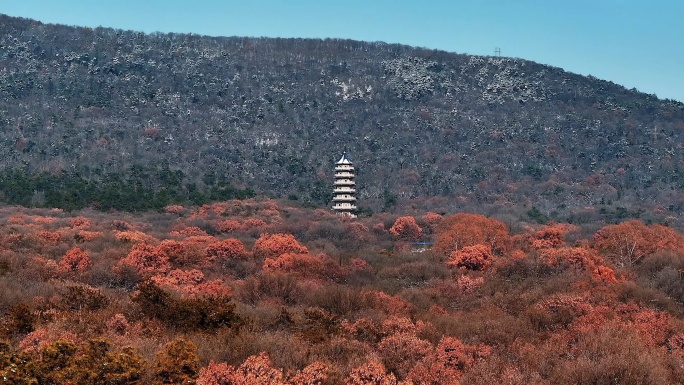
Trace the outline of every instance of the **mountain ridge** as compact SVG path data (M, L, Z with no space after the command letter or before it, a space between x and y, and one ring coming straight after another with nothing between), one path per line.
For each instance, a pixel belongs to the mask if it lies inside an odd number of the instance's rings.
M3 169L75 174L97 185L111 173L121 173L125 180L137 166L180 171L200 191L216 186L219 176L233 185L277 197L287 197L318 205L326 205L332 184L332 162L345 150L351 153L359 170L360 202L376 210L399 204L442 211L471 210L581 223L639 217L681 227L684 211L683 102L659 99L609 82L521 59L475 56L390 44L338 40L220 37L177 34L148 34L104 28L66 27L0 15L0 155L4 160Z

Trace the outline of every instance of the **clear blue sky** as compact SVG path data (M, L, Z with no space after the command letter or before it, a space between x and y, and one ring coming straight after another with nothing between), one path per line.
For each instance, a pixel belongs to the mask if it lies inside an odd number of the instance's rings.
M36 19L43 22L95 27L100 26L149 32L173 32L220 36L241 36L343 38L404 44L478 55L493 55L495 47L500 47L502 55L527 59L563 68L572 72L594 76L661 97L684 101L684 0L412 0L149 0L0 0L0 13Z

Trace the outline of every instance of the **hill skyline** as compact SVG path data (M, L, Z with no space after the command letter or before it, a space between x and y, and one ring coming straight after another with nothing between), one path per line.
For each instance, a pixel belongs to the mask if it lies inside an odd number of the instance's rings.
M597 3L585 0L568 3L549 3L527 0L512 3L504 0L489 0L481 2L435 0L428 3L398 3L387 0L334 2L262 0L245 2L207 0L198 3L185 0L139 2L128 0L105 4L76 0L69 0L56 3L43 0L27 0L20 2L9 2L0 6L0 13L40 20L41 22L95 28L99 26L150 33L189 33L202 35L286 38L330 38L392 43L483 56L494 55L497 47L503 56L521 58L565 69L570 72L601 78L660 97L684 101L684 84L679 65L684 59L684 53L674 49L684 38L684 31L678 18L684 11L684 4L675 0L662 0L646 3L636 1L608 0Z

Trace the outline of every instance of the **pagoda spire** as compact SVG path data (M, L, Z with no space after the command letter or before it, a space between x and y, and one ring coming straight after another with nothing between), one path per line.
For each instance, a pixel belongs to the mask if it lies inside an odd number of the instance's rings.
M352 212L356 210L356 204L355 176L353 164L345 151L335 165L335 180L333 186L333 205L332 209L339 214L354 217L356 216Z

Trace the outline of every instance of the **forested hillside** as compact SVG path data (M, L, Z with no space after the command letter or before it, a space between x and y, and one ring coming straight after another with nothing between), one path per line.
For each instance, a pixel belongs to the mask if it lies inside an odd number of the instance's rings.
M397 45L341 40L283 39L202 36L179 34L150 34L102 28L95 29L50 25L30 20L0 16L0 157L3 161L0 188L4 202L35 206L92 207L135 209L160 208L171 202L203 202L262 194L324 205L330 200L332 162L346 149L359 169L360 204L375 210L391 209L395 203L446 212L468 209L526 219L567 221L575 223L613 221L634 217L683 227L684 201L684 104L522 59L472 56Z

